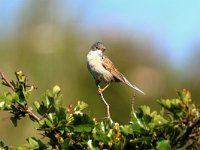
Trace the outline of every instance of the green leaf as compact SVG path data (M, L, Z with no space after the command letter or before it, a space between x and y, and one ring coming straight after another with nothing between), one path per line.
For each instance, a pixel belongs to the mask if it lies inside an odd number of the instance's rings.
M28 142L31 146L33 148L39 148L39 143L33 138L28 138Z
M45 144L43 144L41 140L36 139L35 137L30 137L32 138L28 138L27 140L29 144L30 145L26 145L26 147L28 147L30 149L45 149L46 148Z
M18 81L22 83L25 82L26 78L26 77L21 70L16 72L15 71L16 78L17 76Z
M57 85L53 87L53 94L58 95L59 94L61 90L59 86Z
M59 107L57 106L61 106L62 102L62 95L57 95L55 98L55 102L54 100L55 106Z
M6 104L5 101L1 101L3 102L0 102L0 110L4 110L6 108Z
M153 127L160 126L167 124L168 123L169 123L164 117L160 115L155 115L157 116L154 116L152 123L149 124Z
M158 141L157 144L156 148L159 150L170 150L170 144L169 140L161 140L163 141Z
M94 127L94 123L88 115L84 114L74 114L74 127L75 131L80 132L91 132L93 127Z
M45 120L46 125L52 128L53 126L53 125L50 120L46 119Z
M137 113L133 112L131 114L131 120L133 121L130 122L132 126L132 130L135 132L140 133L138 134L145 133L145 129L146 131L145 127L146 129L145 125L144 125L142 120L140 120L142 119L137 116Z
M188 90L184 89L181 91L179 91L177 92L181 100L183 100L184 104L188 105L191 101L191 94Z
M40 103L37 101L36 102L35 100L34 105L37 110L40 108Z
M131 126L129 125L123 125L125 126L121 126L121 132L126 135L126 136L131 135L133 134L133 130Z
M74 129L76 132L91 132L93 127L93 125L91 124L83 124L79 125L76 125Z
M27 102L30 98L31 94L30 92L29 92L23 91L24 97Z
M30 150L28 148L22 147L17 147L16 150Z
M166 99L163 99L156 101L163 107L173 114L175 118L179 118L184 115L183 111L184 107L182 101L179 99L168 99L164 100Z
M96 124L95 125L95 126L92 131L93 135L93 137L95 140L96 141L107 142L112 141L113 137L114 137L115 131L110 124L111 123L107 120L105 121L100 122Z
M69 148L70 139L66 138L68 139L63 140L65 141L60 140L59 143L61 145L61 149L66 150L70 149Z
M15 127L17 126L17 118L13 117L10 117L10 119Z
M40 120L39 123L40 125L44 127L48 127L52 128L53 126L53 125L50 120L46 119L48 118L44 118Z
M155 112L151 114L150 109L148 106L140 106L138 112L137 114L136 112L138 120L140 120L140 121L143 125L144 128L148 130L148 125L152 120L152 116L150 115L154 115L158 112Z
M3 95L0 96L0 101L11 102L13 98L13 95L9 92L4 92Z
M49 118L52 123L54 120L53 121L54 113L48 113L48 120Z
M139 110L140 108L145 115L150 115L150 107L145 105L141 106L140 105Z
M18 102L20 104L24 106L28 103L27 102L24 98L20 98Z
M75 112L79 112L88 107L88 104L83 101L78 101L78 104L77 105L74 109Z
M45 96L45 98L43 102L44 102L44 105L47 109L49 107L50 103L49 97Z
M1 140L0 142L0 150L9 150L9 147L5 145Z
M55 112L56 114L53 116L57 115L56 116L58 122L62 120L66 120L66 109L65 109L61 107L56 107Z
M93 146L92 140L90 140L92 139L88 140L87 144L88 144L90 150L100 150L100 148Z

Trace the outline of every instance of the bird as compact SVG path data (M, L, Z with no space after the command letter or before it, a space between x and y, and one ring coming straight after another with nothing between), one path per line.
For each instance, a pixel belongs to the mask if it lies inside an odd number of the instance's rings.
M144 92L134 85L130 83L122 73L116 68L112 62L105 54L106 48L103 42L95 42L91 47L86 57L87 59L87 67L89 71L92 75L95 80L97 86L99 87L98 92L100 94L104 92L109 86L112 82L116 82L120 83L120 82L130 87L143 94L145 94ZM100 85L99 85L101 82L106 84L105 87L101 88L100 89Z

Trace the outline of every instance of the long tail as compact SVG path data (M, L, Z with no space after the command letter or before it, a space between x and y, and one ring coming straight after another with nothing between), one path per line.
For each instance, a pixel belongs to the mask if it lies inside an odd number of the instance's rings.
M124 83L132 88L145 95L145 93L137 87L134 85L133 85L124 77L125 82Z

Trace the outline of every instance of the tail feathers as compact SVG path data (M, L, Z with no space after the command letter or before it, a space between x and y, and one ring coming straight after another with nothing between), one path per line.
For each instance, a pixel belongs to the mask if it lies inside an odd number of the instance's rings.
M145 95L145 93L137 87L136 86L131 84L126 78L124 78L125 82L125 84L136 90L141 93Z

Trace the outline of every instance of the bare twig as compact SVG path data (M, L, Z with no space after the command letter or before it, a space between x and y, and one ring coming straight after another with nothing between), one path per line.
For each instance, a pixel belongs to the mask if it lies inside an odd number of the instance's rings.
M136 96L134 92L131 104L132 108L132 112L134 112L134 104L135 98Z
M26 110L30 117L34 119L35 121L39 122L40 118L35 114L34 114L30 108L29 106L27 109L28 110Z
M106 101L104 97L102 92L99 93L104 104L106 105L107 109L107 117L110 121L111 119L111 123L112 121L110 113L110 109L109 105ZM99 88L101 88L99 84L98 87Z
M0 74L2 78L8 85L12 90L13 91L15 92L15 90L13 86L10 82L0 70Z

